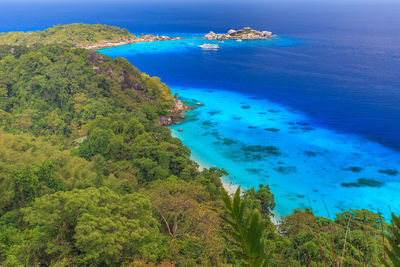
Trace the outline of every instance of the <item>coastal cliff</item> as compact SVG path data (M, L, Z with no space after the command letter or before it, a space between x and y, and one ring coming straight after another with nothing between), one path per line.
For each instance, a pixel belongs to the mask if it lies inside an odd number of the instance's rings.
M186 115L182 112L189 110L192 108L186 105L181 101L175 98L174 102L174 106L172 110L170 110L170 115L160 115L159 120L156 124L160 126L169 126L178 123L180 120L185 119Z
M217 34L212 31L204 36L205 39L210 40L221 40L234 39L241 40L264 39L268 39L273 37L276 36L271 33L273 32L265 31L259 31L252 29L249 27L245 27L245 28L237 30L233 30L233 29L229 30L226 34Z

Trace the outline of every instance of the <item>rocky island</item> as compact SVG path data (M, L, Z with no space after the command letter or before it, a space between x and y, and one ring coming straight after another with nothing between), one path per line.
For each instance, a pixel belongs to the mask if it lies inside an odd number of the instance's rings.
M229 30L226 34L217 34L212 31L204 36L205 39L210 40L225 40L230 39L243 40L264 39L268 39L277 36L272 34L272 32L268 31L259 31L252 29L249 27L245 27L245 28L237 30L233 30L233 29Z

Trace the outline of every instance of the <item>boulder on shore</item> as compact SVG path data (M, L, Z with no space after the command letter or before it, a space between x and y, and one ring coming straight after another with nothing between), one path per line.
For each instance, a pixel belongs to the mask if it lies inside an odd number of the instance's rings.
M174 99L174 108L170 111L172 115L168 116L163 115L159 117L159 119L156 124L160 126L169 126L174 124L185 118L187 116L183 112L191 109L191 107L186 106L183 102L177 99Z

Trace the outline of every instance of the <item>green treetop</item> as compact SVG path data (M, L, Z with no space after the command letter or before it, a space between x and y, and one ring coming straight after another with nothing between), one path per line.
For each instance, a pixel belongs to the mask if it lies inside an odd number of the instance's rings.
M124 39L128 39L137 38L126 29L122 29L117 27L99 24L94 24L74 23L76 24L62 25L57 25L42 31L18 32L14 32L0 33L0 45L18 45L31 46L37 44L53 44L55 43L67 45L74 47L82 47L105 41L116 41Z

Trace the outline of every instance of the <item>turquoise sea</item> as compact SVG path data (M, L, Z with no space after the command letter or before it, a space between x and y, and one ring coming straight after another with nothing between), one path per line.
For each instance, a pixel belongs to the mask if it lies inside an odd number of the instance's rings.
M201 101L204 105L188 113L185 121L171 128L174 135L180 138L193 152L193 157L204 165L225 168L230 174L227 179L246 188L268 183L276 198L278 215L285 215L300 207L311 207L317 215L328 216L324 203L331 216L344 209L365 208L381 212L387 219L392 210L400 215L400 74L400 2L387 0L347 1L280 0L264 1L148 1L99 1L95 3L83 0L70 5L70 1L3 1L0 10L0 31L44 29L53 25L78 22L107 24L126 28L136 34L145 33L187 37L179 41L136 44L101 50L105 55L125 57L142 71L159 77L183 99ZM225 41L217 51L204 51L197 46L205 41L198 38L211 30L220 33L246 26L279 34L277 38L265 41Z
M336 213L350 208L357 209L365 208L388 215L390 211L399 211L400 196L397 192L400 187L400 180L397 172L400 168L400 153L357 134L341 133L331 128L323 127L311 117L292 107L274 102L256 94L237 92L222 88L182 86L172 86L173 93L178 93L180 99L189 103L200 102L204 104L191 111L186 112L187 118L179 124L170 127L173 134L192 150L192 157L203 166L208 167L215 166L226 169L230 175L224 179L226 183L248 188L253 187L257 188L259 184L268 184L275 196L277 204L276 211L277 216L289 214L296 208L311 208L317 215L332 216ZM114 57L119 56L127 57L135 65L135 56L160 56L170 54L177 56L193 53L200 57L212 57L227 50L239 53L244 49L269 48L279 49L296 46L307 46L306 42L287 37L278 37L268 40L247 41L239 42L231 40L222 42L212 41L206 42L219 44L220 50L202 50L197 46L207 41L196 35L187 35L183 40L163 42L141 43L99 50L100 52Z
M399 154L394 151L356 135L342 134L315 125L311 118L291 108L249 95L207 88L174 87L173 91L184 97L189 97L193 101L199 101L205 105L187 113L188 118L182 123L171 127L174 136L179 138L192 149L194 159L207 166L217 166L226 169L230 174L226 182L241 185L245 188L256 187L260 184L269 184L275 196L277 204L276 211L278 215L290 214L294 208L304 208L311 207L316 214L328 217L325 203L331 216L337 212L351 208L356 209L366 208L376 212L380 209L387 214L390 209L397 211L396 203L400 203L400 196L397 192L400 187L400 180L394 175L382 173L382 170L400 169ZM373 183L369 186L358 182L363 178Z

